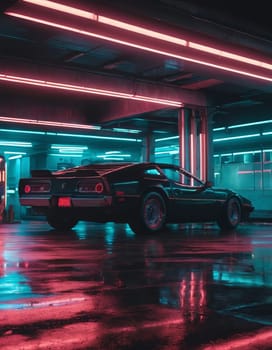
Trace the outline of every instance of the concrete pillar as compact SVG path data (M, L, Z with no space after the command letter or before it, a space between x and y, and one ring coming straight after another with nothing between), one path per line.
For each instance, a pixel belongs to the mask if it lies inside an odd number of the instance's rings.
M179 138L180 160L180 165L204 181L207 181L209 162L208 154L209 150L209 141L210 137L209 134L207 114L205 110L191 109L183 108L179 110L178 125Z
M190 111L189 109L181 108L178 113L178 123L179 145L179 152L180 166L188 170L190 170L189 143L190 136L189 129L190 115Z

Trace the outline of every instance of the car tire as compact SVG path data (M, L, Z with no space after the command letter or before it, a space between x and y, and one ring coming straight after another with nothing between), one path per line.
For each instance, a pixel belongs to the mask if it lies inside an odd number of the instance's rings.
M148 192L142 197L139 213L136 217L130 220L129 225L132 230L136 233L141 233L145 234L154 233L160 232L165 227L166 221L166 204L164 199L160 193L156 192Z
M61 210L54 210L53 212L49 212L47 215L47 221L49 225L55 229L65 231L69 230L74 227L77 223L78 221L75 217L71 216L71 214Z
M226 203L223 208L223 210L217 222L220 228L223 229L233 229L237 227L240 224L241 220L241 207L240 202L237 198L233 197L226 202Z

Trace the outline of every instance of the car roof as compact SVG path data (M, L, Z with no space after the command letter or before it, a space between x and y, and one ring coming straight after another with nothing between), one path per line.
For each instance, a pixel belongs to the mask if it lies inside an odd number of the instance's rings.
M138 168L146 168L154 167L162 169L169 168L179 170L184 174L191 176L196 179L200 181L197 177L194 176L184 169L176 165L167 163L145 162L111 162L113 163L106 162L102 163L94 163L82 166L75 167L67 169L59 170L52 174L59 176L65 175L63 176L76 175L97 176L102 176L113 172L120 171L133 167Z

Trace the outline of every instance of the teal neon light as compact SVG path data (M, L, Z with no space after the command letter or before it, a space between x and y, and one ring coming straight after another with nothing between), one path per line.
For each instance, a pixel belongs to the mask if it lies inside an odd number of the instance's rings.
M240 124L229 126L228 129L238 128L252 126L266 124L272 123L272 120L266 120L264 121L252 122L250 123Z
M217 127L219 128L214 128L213 131L222 131L226 129L226 127Z
M270 124L272 123L272 120L262 120L264 121L260 121L254 122L241 124L233 125L225 127L222 127L214 128L213 131L221 131L229 129L239 128L253 126L259 125Z
M213 142L219 142L233 140L238 139L242 139L249 138L258 137L262 135L260 133L256 133L256 134L247 135L243 135L237 136L229 137L214 139Z
M4 154L9 155L26 155L26 152L22 152L12 151L4 151Z
M9 157L8 160L18 159L22 158L22 155L16 155Z
M1 132L6 132L19 133L32 134L43 135L47 134L45 132L37 131L22 130L18 130L4 129L0 129Z
M170 137L160 138L155 140L155 142L164 141L170 140L177 139L180 137L178 136L172 136Z
M142 142L142 139L136 138L128 138L111 136L107 136L89 135L72 134L68 133L50 132L44 132L25 130L18 130L4 129L0 129L1 132L10 132L14 133L14 132L26 134L34 134L50 136L62 136L69 137L93 139L110 140L122 141L133 142Z
M109 136L105 136L87 135L82 135L72 134L60 133L56 133L56 136L73 137L83 138L98 139L113 140L120 141L137 142L142 142L142 139L130 138L113 137Z
M0 146L4 146L19 147L32 147L32 143L28 142L24 142L10 141L1 141L0 144Z
M76 154L51 154L53 153L49 154L49 156L60 157L58 158L66 157L75 158L73 157L82 158L82 155Z

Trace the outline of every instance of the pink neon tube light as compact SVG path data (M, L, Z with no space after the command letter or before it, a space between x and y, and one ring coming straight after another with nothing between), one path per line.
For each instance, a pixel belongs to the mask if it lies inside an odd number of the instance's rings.
M120 92L109 90L100 89L78 85L66 84L59 82L41 80L24 77L20 76L16 76L4 74L0 74L0 80L29 85L65 90L78 92L92 94L115 97L119 98L137 100L166 105L171 106L180 107L184 105L180 102L166 99L162 99L145 96L134 94Z
M51 1L41 0L23 0L23 2L30 3L39 6L48 8L54 10L73 15L92 20L97 20L97 15L93 13L83 10L78 9L70 6L65 5Z
M29 119L23 118L0 116L0 121L5 122L17 123L24 124L38 125L49 126L54 126L77 129L97 130L100 130L100 127L91 125L80 124L70 123L57 122L40 120Z
M14 12L6 12L6 14L12 16L23 19L60 29L69 31L83 35L97 38L120 44L150 52L178 59L187 61L198 64L223 70L230 72L235 73L253 78L260 79L265 81L272 82L272 77L254 73L251 72L213 63L176 54L172 52L165 51L150 47L141 45L107 36L68 26L34 17L29 16L22 14Z
M190 136L190 169L191 173L195 175L195 159L196 155L195 150L195 137L194 133L191 133ZM193 185L193 179L191 179L191 185Z
M206 157L207 147L207 142L205 133L200 133L199 138L200 164L200 178L205 181L207 173L206 175L207 170L206 167L207 161Z
M119 28L139 34L183 46L187 46L194 49L208 53L214 55L245 63L270 70L272 70L272 64L262 61L229 52L224 50L220 50L209 46L197 43L180 38L155 31L137 25L133 25L122 21L107 17L83 10L51 1L47 0L23 0L23 2L28 3L58 11L98 22Z
M87 19L92 20L105 24L130 31L139 34L173 43L185 46L187 45L187 41L179 38L148 29L144 28L140 26L134 25L121 21L107 17L83 10L57 3L52 1L40 0L25 0L22 2L25 2L44 7L54 10L80 17Z

